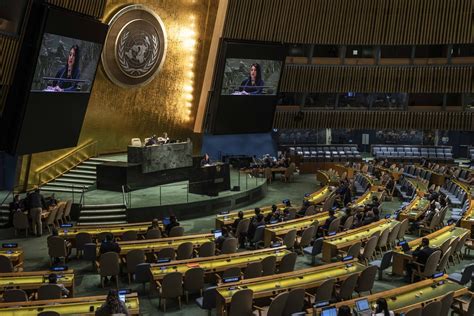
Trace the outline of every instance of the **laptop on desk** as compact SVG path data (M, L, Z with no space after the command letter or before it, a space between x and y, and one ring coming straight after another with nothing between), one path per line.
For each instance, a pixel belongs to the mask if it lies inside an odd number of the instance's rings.
M403 241L400 241L398 245L402 248L402 251L406 254L412 255L412 251L407 241L405 240L401 240Z
M371 311L370 305L367 299L360 299L362 300L357 300L355 303L355 310L358 316L370 316L372 313L372 309Z

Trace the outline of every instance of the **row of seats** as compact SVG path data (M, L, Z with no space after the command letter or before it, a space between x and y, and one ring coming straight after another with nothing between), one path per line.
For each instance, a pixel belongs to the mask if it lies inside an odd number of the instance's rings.
M451 219L457 222L457 221L461 219L470 207L471 199L465 199L465 200L461 208L452 208L451 211Z
M304 160L311 161L330 161L334 162L343 161L359 161L362 159L359 151L356 145L344 146L332 146L329 145L325 146L299 147L290 147L289 149L291 155L296 155L301 156Z
M413 199L416 191L416 189L413 184L404 177L402 177L396 185L395 187L398 192L404 201L409 201Z
M356 190L356 194L359 196L366 192L369 188L370 186L370 182L367 177L364 176L360 173L355 176L354 186Z
M442 193L446 195L451 205L455 207L462 207L467 197L468 193L460 186L456 183L448 179L440 190Z
M425 147L407 146L403 145L397 146L373 145L372 148L372 153L376 159L384 159L402 161L418 161L424 158L431 161L435 161L449 163L453 161L452 147Z
M408 177L413 178L420 178L428 181L429 182L432 176L432 172L421 167L413 166L415 165L411 165L407 167L406 167L403 174Z

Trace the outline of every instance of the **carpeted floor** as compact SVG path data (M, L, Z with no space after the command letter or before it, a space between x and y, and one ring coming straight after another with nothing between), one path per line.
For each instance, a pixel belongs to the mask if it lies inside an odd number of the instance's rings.
M305 193L316 191L319 186L314 175L297 175L292 183L284 183L276 181L269 185L268 195L257 203L245 207L245 209L276 203L284 199L289 199L295 204L300 204ZM49 260L46 243L46 236L38 238L13 238L13 230L4 228L0 233L1 242L18 242L25 251L25 271L42 270L49 268ZM100 277L93 272L90 263L79 260L73 259L67 264L75 271L76 281L75 286L76 296L107 294L107 288L103 289L99 286ZM127 277L122 277L120 281L120 288L130 288L140 293L140 315L160 315L164 314L158 308L158 299L156 294L143 293L141 285L136 284L128 285ZM214 228L214 216L208 216L192 220L182 221L181 225L185 227L185 233L194 233L207 232ZM194 302L194 296L189 304L183 304L182 310L178 309L176 302L169 301L167 315L206 315L206 311L200 310ZM397 287L405 284L401 278L388 279L375 282L374 293ZM391 202L383 202L383 214L391 213L400 207L401 202L396 199ZM309 257L298 256L296 270L311 266ZM460 265L450 268L448 272L460 271L464 265L469 264L472 258L468 258Z

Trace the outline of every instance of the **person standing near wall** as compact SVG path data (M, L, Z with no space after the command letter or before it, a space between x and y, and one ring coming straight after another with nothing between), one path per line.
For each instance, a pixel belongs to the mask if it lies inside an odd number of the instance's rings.
M29 215L30 215L32 221L32 225L33 233L38 237L42 236L42 228L41 215L43 208L46 208L46 203L44 197L40 193L40 188L35 188L34 192L30 193L28 196Z

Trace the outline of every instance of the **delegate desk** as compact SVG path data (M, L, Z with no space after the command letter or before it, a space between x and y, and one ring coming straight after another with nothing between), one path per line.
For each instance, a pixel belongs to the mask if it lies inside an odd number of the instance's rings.
M14 266L23 266L23 262L24 258L23 250L20 248L1 248L0 251L0 255L2 255L8 257Z
M467 288L457 283L451 281L447 279L447 274L435 279L428 279L418 282L363 297L369 301L370 306L374 306L378 298L385 298L387 301L389 309L399 315L401 313L405 313L412 309L422 307L428 303L428 302L441 300L445 295L451 292L454 292L454 297L458 297L462 296L468 292ZM355 302L363 298L349 300L340 302L333 305L338 308L343 305L346 305L352 308L355 308ZM307 312L314 315L320 315L320 309L312 309Z
M329 197L332 192L329 188L328 184L317 191L304 198L304 200L308 202L313 205L321 204L322 203Z
M351 204L351 208L362 208L366 205L372 202L373 197L376 197L379 202L384 192L383 191L379 191L377 190L383 187L375 186L370 186L372 187L368 190L360 197Z
M152 276L155 281L161 281L166 274L173 272L179 272L183 274L191 268L199 267L205 270L205 274L212 274L225 271L227 269L233 267L245 268L249 263L262 261L265 257L276 256L277 263L281 261L282 257L291 252L283 246L276 248L268 248L257 250L234 253L208 257L196 258L185 260L174 261L166 263L156 264L151 265L150 269Z
M430 241L430 247L435 248L439 247L447 240L453 238L460 238L469 233L469 231L463 228L459 228L452 225L450 226L446 226L441 229L434 232L430 234L408 242L411 250L413 250L421 244L423 238L428 238ZM403 277L406 265L413 260L413 256L409 253L408 255L402 251L400 247L397 247L393 253L393 260L392 273Z
M107 232L112 233L116 237L120 239L123 234L128 231L136 231L138 235L145 235L148 229L151 225L151 222L144 222L140 223L135 223L111 225L104 224L99 226L97 225L88 225L74 226L70 228L62 228L58 230L59 236L71 242L73 248L75 245L76 235L80 233L86 233L90 234L93 239L96 239L100 233ZM161 221L159 224L162 229L163 227Z
M230 212L221 212L223 213L217 215L216 220L216 228L222 228L223 226L232 225L234 222L238 217L238 211L234 211ZM250 218L254 216L255 214L254 209L250 209L242 211L244 215L244 218ZM271 213L271 206L263 206L265 207L260 207L261 213L265 216L270 213ZM285 204L276 204L276 205L279 210L283 210L286 207Z
M337 173L330 173L329 171L325 170L317 170L316 173L316 178L320 183L321 185L328 186L336 186L340 183L340 179Z
M411 221L416 221L428 210L430 203L428 200L419 195L416 195L414 199L400 212L399 216L399 220L402 221L407 218Z
M189 192L191 193L212 196L217 196L219 192L230 190L230 171L228 163L216 163L211 165L206 165L202 167L198 166L195 166L190 173L189 180Z
M49 274L54 273L58 276L58 282L64 285L70 292L69 296L72 297L74 296L74 271L70 270L58 272L49 271L48 269L44 271L23 272L5 273L0 273L0 293L2 293L8 289L20 289L24 290L28 292L36 292L38 288L45 284L48 284L48 278Z
M101 295L99 296L92 296L72 298L66 298L50 300L43 300L23 302L0 303L0 315L5 316L35 316L42 312L46 312L48 311L55 312L61 315L95 315L95 311L106 301L106 295ZM139 315L139 301L136 293L126 295L125 302L130 315Z
M244 289L251 289L253 292L253 299L273 297L283 292L298 288L307 289L316 288L329 278L335 278L337 282L343 281L348 277L354 274L358 275L367 267L355 260L344 262L339 262L281 274L262 277L244 280L234 283L222 284L217 287L218 296L217 301L217 314L222 315L230 302L233 294L239 290Z
M257 175L260 174L265 174L265 169L267 168L249 168L251 169L247 169L241 170L241 171L247 174ZM269 169L271 169L272 177L273 181L275 179L275 175L278 174L284 175L286 172L287 168L285 167L273 167Z
M153 253L158 251L164 248L172 248L177 249L179 245L187 242L191 242L195 248L199 247L203 243L210 241L214 242L215 239L213 234L196 234L194 235L186 235L178 237L172 237L155 239L151 239L131 241L122 241L118 243L121 248L120 256L125 256L130 251L136 249L142 249L146 253Z
M389 174L394 181L398 181L402 174L398 171L393 170L389 168L386 168L382 166L375 166L375 168L382 172Z
M287 233L291 230L295 229L299 232L309 227L316 221L320 223L324 222L329 216L327 211L313 215L303 217L291 220L280 222L274 224L266 225L264 232L264 246L269 247L272 241L276 239L276 237L285 235Z
M428 184L418 179L410 178L406 178L408 182L410 182L412 185L416 190L418 195L424 196L425 193L428 192Z
M326 236L323 242L322 253L322 257L323 261L327 262L331 262L331 259L337 255L340 250L347 249L352 245L356 243L361 241L363 242L369 239L372 235L378 231L382 232L383 230L387 229L391 229L399 222L391 219L383 219L376 222L357 228L342 232L332 236Z

